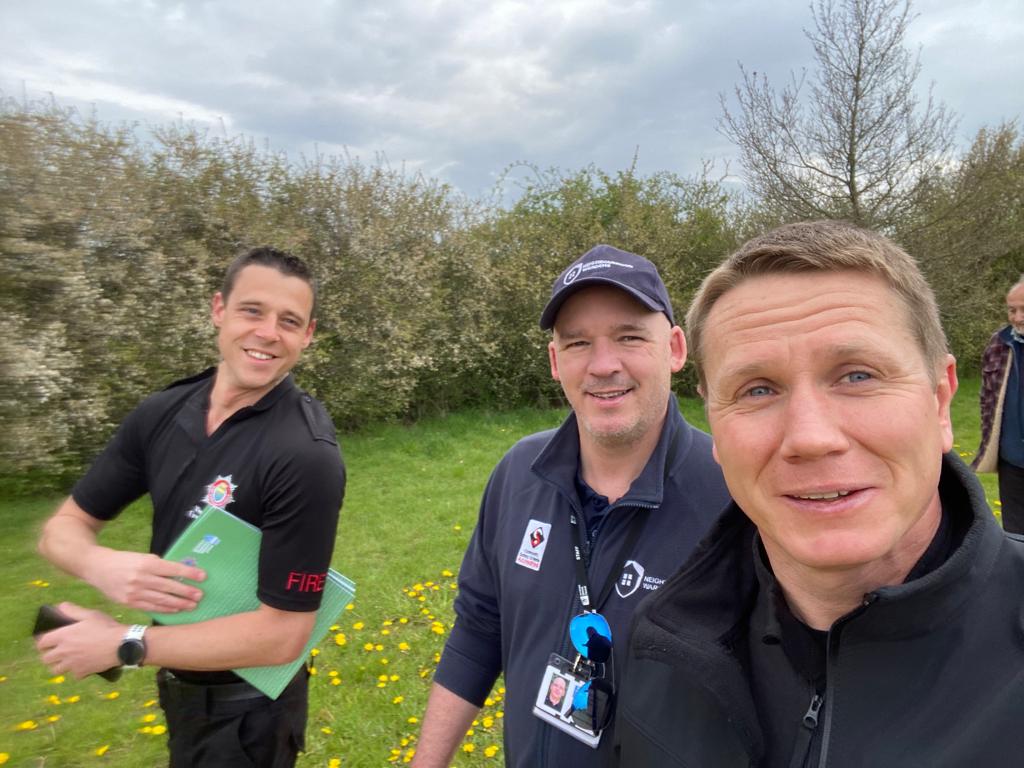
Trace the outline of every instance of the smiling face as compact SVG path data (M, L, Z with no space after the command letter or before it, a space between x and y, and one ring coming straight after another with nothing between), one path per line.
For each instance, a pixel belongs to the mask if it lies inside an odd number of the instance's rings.
M1024 334L1024 284L1020 284L1013 287L1009 292L1006 298L1007 309L1008 313L1008 321L1018 333Z
M878 568L908 572L929 542L940 517L938 486L941 456L952 444L949 404L957 385L954 360L948 356L933 385L923 353L908 329L908 312L895 293L878 278L860 272L774 274L749 278L723 295L709 312L705 346L706 400L715 453L734 499L758 528L773 567L800 570Z
M578 291L564 302L556 319L549 354L552 376L559 382L580 423L580 443L630 449L644 439L656 441L666 413L672 373L681 369L686 357L685 341L679 326L671 326L665 314L650 311L622 290L608 286L593 286Z
M213 323L218 329L218 345L222 360L218 368L216 388L230 399L243 398L246 404L254 403L276 385L294 366L302 352L310 343L315 325L311 318L313 295L309 284L300 278L286 275L271 267L250 264L240 271L227 299L219 292L214 296L212 308Z
M548 693L548 699L551 704L558 706L562 701L565 695L567 687L565 679L559 676L554 676L551 681Z

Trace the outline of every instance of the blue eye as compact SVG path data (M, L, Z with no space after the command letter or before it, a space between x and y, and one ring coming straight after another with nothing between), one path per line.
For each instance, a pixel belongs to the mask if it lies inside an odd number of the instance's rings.
M763 397L772 394L772 390L768 387L764 385L760 385L749 388L745 394L752 397Z
M871 374L863 371L856 371L846 375L846 378L852 383L856 383L869 380L872 378Z

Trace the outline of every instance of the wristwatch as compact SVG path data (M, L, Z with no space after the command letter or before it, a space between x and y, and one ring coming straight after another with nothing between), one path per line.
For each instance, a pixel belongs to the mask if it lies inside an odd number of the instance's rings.
M123 668L137 668L142 666L146 653L146 646L144 640L144 635L147 629L146 625L136 625L131 626L123 638L117 650L117 656Z

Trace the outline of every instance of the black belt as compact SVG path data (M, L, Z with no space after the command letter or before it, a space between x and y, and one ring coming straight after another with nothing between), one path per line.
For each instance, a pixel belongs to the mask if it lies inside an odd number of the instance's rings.
M221 702L241 701L263 697L267 696L248 682L206 684L186 681L174 675L170 670L161 668L157 673L157 681L181 698L201 698L210 703ZM295 679L289 683L289 687L307 673L304 667L298 671Z

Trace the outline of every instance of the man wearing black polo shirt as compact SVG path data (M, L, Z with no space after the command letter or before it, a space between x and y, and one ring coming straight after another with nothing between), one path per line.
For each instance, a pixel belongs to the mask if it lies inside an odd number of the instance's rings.
M296 387L289 373L313 337L315 289L308 267L295 256L265 247L242 254L231 265L211 305L221 359L216 368L177 383L147 399L126 418L107 447L43 529L39 551L57 566L89 583L115 602L143 611L172 612L191 609L202 599L202 591L179 579L203 580L202 570L159 557L207 504L221 508L262 529L257 610L186 625L143 627L122 625L103 613L63 602L59 609L77 623L45 634L36 642L43 660L54 672L82 676L121 664L157 666L160 697L168 722L172 766L292 765L305 737L307 676L304 668L277 700L270 700L227 669L278 664L294 660L308 641L322 593L314 589L329 566L346 478L331 420L321 405ZM112 549L98 543L97 533L130 502L149 492L154 509L150 555Z

